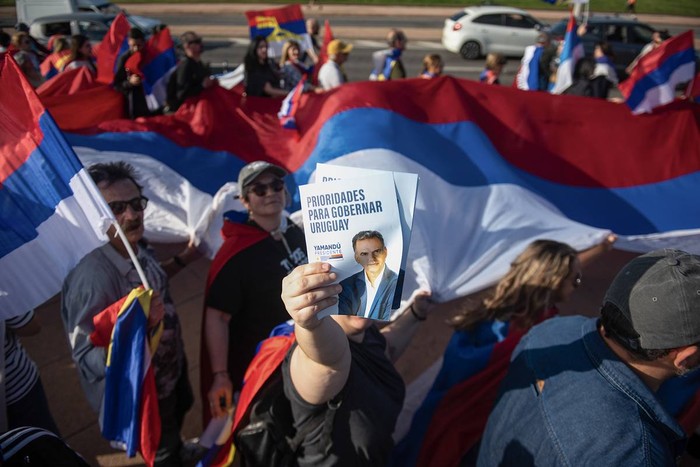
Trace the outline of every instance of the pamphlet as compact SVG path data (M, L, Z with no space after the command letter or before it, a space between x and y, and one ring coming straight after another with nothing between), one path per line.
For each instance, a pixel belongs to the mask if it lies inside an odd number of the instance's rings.
M388 320L391 316L391 310L399 307L417 189L418 175L318 164L316 177L317 183L300 186L301 206L309 260L329 262L338 276L338 281L343 287L338 304L324 311L320 317L332 314L345 314L380 320Z

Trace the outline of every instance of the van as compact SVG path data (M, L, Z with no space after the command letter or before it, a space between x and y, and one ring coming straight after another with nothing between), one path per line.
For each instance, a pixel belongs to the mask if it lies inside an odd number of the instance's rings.
M105 14L117 14L121 12L127 13L118 6L106 0L16 0L16 5L17 21L29 25L36 19L41 17L54 15L87 12L91 12ZM154 18L129 15L130 21L145 32L149 32L161 22Z

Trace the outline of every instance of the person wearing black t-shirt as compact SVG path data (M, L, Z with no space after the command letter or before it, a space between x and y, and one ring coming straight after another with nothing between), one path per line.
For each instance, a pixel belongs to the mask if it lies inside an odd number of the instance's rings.
M280 88L280 75L276 65L268 57L268 44L266 39L261 36L257 36L252 40L244 58L245 78L245 91L247 96L270 97L286 97L288 92Z
M240 172L238 182L241 201L248 211L247 215L233 212L228 214L222 230L225 240L212 263L207 282L203 328L201 386L203 400L209 402L210 410L203 410L204 422L208 422L210 416L217 417L223 415L232 406L233 394L240 389L246 367L253 357L258 342L267 337L271 329L289 318L280 297L282 279L297 266L308 262L303 231L282 214L288 197L283 178L288 173L280 167L263 161L256 161L245 166Z

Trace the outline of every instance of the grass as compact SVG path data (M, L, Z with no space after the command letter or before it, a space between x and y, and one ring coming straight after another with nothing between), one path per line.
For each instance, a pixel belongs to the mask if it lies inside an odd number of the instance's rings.
M686 16L700 16L700 0L637 0L637 12L641 14L662 14ZM449 6L462 7L470 5L482 4L480 0L344 0L315 0L316 4L346 4L369 5L395 5L418 6ZM527 9L542 10L552 10L565 11L567 7L563 5L551 5L541 0L504 0L496 3ZM116 0L117 4L142 3L256 3L252 0L243 1L233 0L208 0L204 1L182 0ZM624 12L626 0L590 0L593 6L592 10L598 12ZM265 0L264 3L279 4L287 4L294 2L290 0ZM0 6L11 6L15 4L15 0L0 0Z

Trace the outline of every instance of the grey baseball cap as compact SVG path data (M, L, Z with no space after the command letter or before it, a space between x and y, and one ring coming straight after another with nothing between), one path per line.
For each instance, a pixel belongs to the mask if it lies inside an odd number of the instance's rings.
M643 349L669 349L700 342L700 257L680 250L665 249L651 252L633 259L618 274L607 291L604 302L614 304L630 321L635 331L640 335L639 342Z
M246 165L240 170L238 178L238 187L242 195L244 190L244 188L251 184L255 179L263 173L268 171L281 178L285 177L287 175L287 171L281 167L265 161L255 161Z

